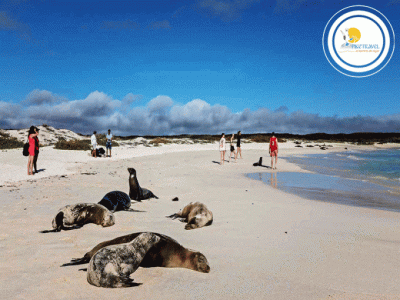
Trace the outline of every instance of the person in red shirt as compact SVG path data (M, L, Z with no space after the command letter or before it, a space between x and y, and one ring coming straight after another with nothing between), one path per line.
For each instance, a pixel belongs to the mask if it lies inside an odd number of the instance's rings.
M277 162L278 156L278 143L277 139L274 134L276 133L272 132L272 137L270 138L269 149L269 153L271 157L271 167L272 169L276 169ZM275 167L273 164L274 156L275 158Z
M31 126L28 133L29 150L28 167L27 165L28 171L28 175L33 175L33 162L35 154L35 138L38 134L38 133L35 126Z

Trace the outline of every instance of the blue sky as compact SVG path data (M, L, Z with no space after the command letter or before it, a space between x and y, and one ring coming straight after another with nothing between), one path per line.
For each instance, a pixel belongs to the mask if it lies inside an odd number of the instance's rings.
M339 10L350 5L366 5L377 9L388 18L396 35L400 30L400 0L380 1L308 0L255 0L133 1L9 0L0 3L0 128L21 128L45 123L54 127L71 129L81 133L100 132L110 128L117 134L161 134L241 132L287 132L292 133L381 131L400 132L399 75L400 60L396 49L388 65L381 72L366 78L352 78L339 73L327 62L322 47L322 34L329 19Z

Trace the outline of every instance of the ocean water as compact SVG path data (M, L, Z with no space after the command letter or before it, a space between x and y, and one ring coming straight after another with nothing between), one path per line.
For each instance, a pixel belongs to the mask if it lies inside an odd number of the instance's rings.
M308 199L332 202L348 205L369 207L400 212L400 149L391 149L387 150L365 151L350 151L338 153L328 153L285 157L287 161L297 164L306 170L312 171L313 173L284 172L264 173L254 173L246 175L253 179L260 180L267 184L290 193L297 194Z

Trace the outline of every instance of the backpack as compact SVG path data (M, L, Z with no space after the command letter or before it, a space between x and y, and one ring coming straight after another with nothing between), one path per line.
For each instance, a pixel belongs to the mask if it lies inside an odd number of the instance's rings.
M23 152L22 152L24 156L29 156L29 143L25 143L23 147Z

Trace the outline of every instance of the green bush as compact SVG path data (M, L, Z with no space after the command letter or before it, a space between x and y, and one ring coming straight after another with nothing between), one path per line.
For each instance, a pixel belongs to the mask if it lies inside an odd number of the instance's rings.
M66 150L91 150L91 145L90 140L72 140L68 141L63 138L59 138L59 139L55 145L54 147L55 149Z
M10 136L9 134L4 132L0 132L0 149L9 149L22 148L24 144L23 142L19 141L15 138Z
M153 144L155 146L159 146L160 143L164 144L168 144L173 142L172 141L165 138L158 137L156 138L155 138L149 142L149 144Z

